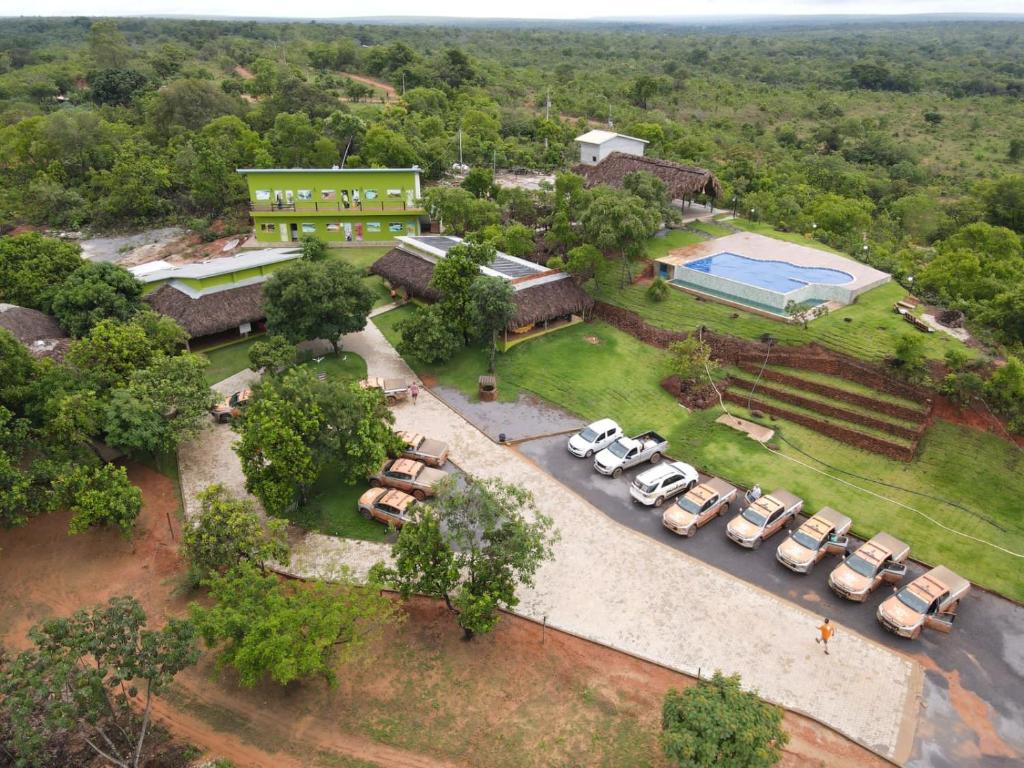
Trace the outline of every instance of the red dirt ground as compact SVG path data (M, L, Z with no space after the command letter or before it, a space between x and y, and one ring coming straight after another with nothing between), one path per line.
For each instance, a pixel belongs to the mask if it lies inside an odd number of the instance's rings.
M1019 446L1024 447L1024 435L1013 435L1008 432L1004 423L997 417L981 408L974 406L962 408L954 403L947 397L937 394L934 399L934 405L931 416L932 419L941 419L956 424L996 434L1004 439L1011 440Z
M441 604L419 599L408 604L406 622L388 631L379 654L369 662L346 667L336 689L317 682L285 687L267 685L252 690L240 689L228 678L214 680L209 653L197 668L180 675L171 693L157 704L156 715L176 736L245 767L301 768L320 758L344 757L395 768L450 768L486 765L494 754L494 734L508 724L527 742L517 746L542 766L558 752L593 746L596 735L586 725L634 720L642 752L650 752L652 765L665 765L657 752L655 733L664 691L694 684L690 678L597 645L512 617L504 617L495 633L466 644ZM181 536L176 518L177 500L173 482L142 466L129 466L129 477L142 489L145 503L131 543L112 531L94 531L74 537L67 535L68 514L47 515L18 530L0 531L0 642L13 649L26 646L25 630L42 619L99 603L114 595L130 593L142 602L154 624L184 611L189 598L176 594L183 568L176 551ZM888 765L878 757L807 718L787 713L784 724L792 738L780 765L858 768ZM438 728L407 727L380 739L369 736L391 706L397 714L437 708ZM401 704L413 690L430 706ZM581 706L580 691L598 704ZM480 734L466 744L464 733ZM582 749L577 756L597 755Z

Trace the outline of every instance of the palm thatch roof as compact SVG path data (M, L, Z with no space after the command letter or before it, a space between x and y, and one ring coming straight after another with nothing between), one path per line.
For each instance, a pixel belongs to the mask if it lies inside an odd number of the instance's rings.
M434 267L432 263L398 248L393 248L373 264L369 269L370 273L382 276L393 288L403 289L411 296L431 301L435 301L440 298L439 292L430 285Z
M594 300L570 278L564 277L560 279L549 279L536 285L524 287L514 293L516 312L508 327L512 329L543 322L574 314L580 315L588 313L594 305ZM370 272L379 275L389 282L393 288L405 290L409 295L435 302L440 296L439 292L430 285L434 263L396 247L387 253L371 266Z
M570 278L564 278L559 280L551 281L517 291L514 295L516 310L508 329L516 328L551 320L568 315L587 315L594 305L594 299Z
M174 319L194 338L237 329L242 323L252 323L266 319L263 305L262 282L203 295L195 299L170 284L164 284L145 297L155 311Z
M637 171L647 171L662 180L666 185L672 199L688 199L701 194L716 198L722 196L722 188L720 182L710 170L681 164L672 161L628 154L614 151L595 166L579 164L572 169L576 173L585 177L587 186L602 184L622 188L625 177L630 173Z
M58 360L62 359L70 343L66 333L54 318L37 310L10 304L0 304L0 327L8 331L36 357L49 357Z

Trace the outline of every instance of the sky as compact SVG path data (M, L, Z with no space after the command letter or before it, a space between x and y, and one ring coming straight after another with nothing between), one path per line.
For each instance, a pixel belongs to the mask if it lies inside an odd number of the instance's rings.
M657 17L772 15L961 13L1024 13L1024 4L1019 0L778 0L769 4L761 0L721 0L717 2L684 4L674 0L632 0L627 3L601 0L518 0L514 3L485 3L478 0L387 0L381 3L370 3L357 10L350 8L354 4L329 0L303 0L299 3L286 3L279 0L110 0L36 0L0 9L0 15L73 16L182 15L313 18L340 18L355 13L361 16L435 16L481 18L587 19L605 17Z

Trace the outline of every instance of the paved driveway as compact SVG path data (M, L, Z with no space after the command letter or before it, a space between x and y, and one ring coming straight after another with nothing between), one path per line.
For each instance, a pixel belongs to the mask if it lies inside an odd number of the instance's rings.
M950 636L926 630L918 641L907 641L885 632L875 619L875 608L892 592L880 587L864 605L837 598L826 585L827 575L840 560L829 556L805 576L793 573L776 562L775 551L785 534L778 534L756 551L741 549L723 535L727 519L740 511L742 501L734 501L730 513L710 523L690 539L675 535L661 526L661 510L632 503L627 484L648 465L628 471L617 480L599 475L586 460L575 459L565 448L565 438L546 438L520 444L519 450L614 520L654 540L714 566L818 614L830 616L841 628L834 654L842 667L851 668L844 654L844 629L852 629L872 640L918 660L927 671L923 695L924 713L909 766L1018 766L1024 754L1024 608L989 593L976 589L964 603ZM918 576L925 569L912 563L907 579ZM861 543L851 537L851 550Z

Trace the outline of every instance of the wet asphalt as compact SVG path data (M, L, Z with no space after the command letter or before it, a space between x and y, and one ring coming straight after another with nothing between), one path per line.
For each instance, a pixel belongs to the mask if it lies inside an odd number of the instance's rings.
M671 533L661 525L662 508L645 507L631 501L628 485L648 464L626 471L618 480L597 474L589 460L575 458L566 449L566 436L534 439L520 444L519 451L617 522L816 613L831 618L841 633L845 627L919 661L925 670L921 717L909 766L916 768L999 768L1024 765L1024 607L977 588L964 600L950 635L926 629L918 641L905 640L884 631L874 616L878 605L893 592L884 585L860 605L835 596L827 586L828 575L841 558L828 555L807 574L795 574L776 562L775 551L788 533L780 532L756 550L745 550L725 538L725 527L730 518L741 511L742 495L731 504L730 510L702 528L690 539ZM902 585L926 571L925 567L912 562ZM759 483L766 494L775 489L769 477ZM833 652L838 666L842 664L841 638ZM817 620L808 622L807 633L815 634ZM850 536L851 553L862 541ZM830 505L842 512L841 499ZM790 526L794 531L805 517ZM992 708L986 715L982 702Z

